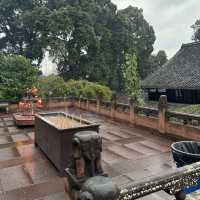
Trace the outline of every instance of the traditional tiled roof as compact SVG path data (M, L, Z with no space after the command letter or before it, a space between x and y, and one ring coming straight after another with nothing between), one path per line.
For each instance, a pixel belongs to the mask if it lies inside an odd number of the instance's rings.
M142 87L145 88L149 88L170 89L200 89L200 42L194 42L196 43L183 44L181 48L169 61L156 71L147 77L142 83Z

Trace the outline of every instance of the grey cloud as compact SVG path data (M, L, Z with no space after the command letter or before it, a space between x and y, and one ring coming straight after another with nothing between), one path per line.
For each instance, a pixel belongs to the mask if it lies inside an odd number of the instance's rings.
M169 57L173 56L180 47L182 43L191 42L192 33L192 29L190 27L196 20L196 19L200 18L200 5L199 0L111 0L116 4L117 4L119 8L124 8L131 5L143 8L145 17L150 24L154 27L157 39L154 46L156 53L160 49L164 49L167 53Z
M192 0L157 0L154 2L153 0L152 3L156 3L157 1L157 7L160 8L164 8L172 6L176 7L177 6L181 5L186 4L190 1Z

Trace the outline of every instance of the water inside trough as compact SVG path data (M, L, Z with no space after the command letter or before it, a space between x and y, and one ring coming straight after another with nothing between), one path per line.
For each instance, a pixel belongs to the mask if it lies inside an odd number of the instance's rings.
M77 118L73 118L73 116L69 117L62 115L57 115L55 116L46 116L45 118L50 122L54 124L57 128L64 129L78 127L86 125L81 119L81 116L78 121Z

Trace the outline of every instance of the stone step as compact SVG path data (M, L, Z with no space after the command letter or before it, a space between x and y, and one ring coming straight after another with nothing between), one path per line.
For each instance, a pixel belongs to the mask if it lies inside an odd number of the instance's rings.
M172 196L166 194L166 192L164 195L164 192L158 192L160 193L155 193L144 197L137 199L140 200L173 200L176 199Z
M106 131L109 133L113 135L120 136L118 137L126 139L131 137L132 136L126 133L123 133L118 130L112 131L111 129L110 131Z
M117 162L124 160L124 157L120 156L120 155L113 152L109 150L104 150L102 153L102 159L105 163L112 164L116 163Z
M149 148L160 151L161 152L167 152L171 150L166 146L168 145L164 145L154 142L148 140L144 140L144 141L139 142L142 144L143 144L143 145L148 147Z
M16 148L8 147L6 148L4 148L0 149L0 161L3 161L13 159L19 157L18 150L17 152Z
M61 192L53 194L43 197L44 198L34 199L37 200L70 200L70 199L66 193L64 192Z
M104 133L100 133L101 136L106 139L110 141L116 141L121 139L121 137L111 134L107 132L102 132Z
M0 170L0 178L3 190L4 191L8 191L16 189L20 189L22 187L28 186L33 183L32 182L30 178L26 172L24 168L24 166L12 166L14 167L5 168Z
M154 155L160 152L161 151L159 151L155 149L149 148L148 146L144 145L141 143L128 143L130 144L125 144L125 146L133 150L138 151L143 154L148 156L149 155Z
M124 146L118 145L113 145L110 147L107 148L112 152L113 152L119 156L120 156L127 159L131 160L135 160L140 158L144 156L144 154L139 152L140 151L131 150L131 149Z

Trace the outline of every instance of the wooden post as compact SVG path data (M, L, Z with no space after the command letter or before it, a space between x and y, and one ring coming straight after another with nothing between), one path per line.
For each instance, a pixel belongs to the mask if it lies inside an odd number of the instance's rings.
M158 109L159 111L159 132L164 133L166 132L165 127L166 129L166 119L167 103L167 96L165 95L161 95L159 99Z
M134 124L135 124L135 114L134 103L134 99L132 98L131 97L129 101L130 111L130 122Z

